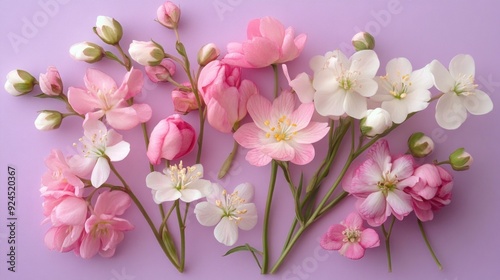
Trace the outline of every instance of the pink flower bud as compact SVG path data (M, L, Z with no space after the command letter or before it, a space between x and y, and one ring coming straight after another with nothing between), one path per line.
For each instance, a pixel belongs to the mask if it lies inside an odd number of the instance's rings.
M104 50L99 45L89 42L82 42L72 45L70 48L70 54L72 58L79 61L83 61L89 63L93 63L101 60L104 55Z
M164 49L158 44L152 41L135 41L134 39L129 48L129 52L133 60L144 66L155 66L160 64L165 57Z
M113 18L105 16L97 16L96 27L94 27L94 31L98 36L100 38L107 44L114 45L118 44L122 37L123 33L121 24Z
M176 88L176 89L172 91L172 99L174 106L175 111L182 114L186 114L190 112L191 111L199 109L195 94L191 91L181 90L183 89ZM191 88L189 83L183 83L183 85L189 88Z
M39 75L39 84L41 89L44 94L51 96L57 96L61 94L63 89L63 86L61 78L59 73L57 69L56 68L51 66L47 69L47 73L43 74L43 73Z
M160 164L161 159L172 160L180 158L193 150L196 139L196 134L194 128L188 123L182 120L178 114L175 114L163 120L162 120L156 125L151 134L150 141L147 152L147 156L152 164Z
M181 15L181 12L178 6L169 1L166 1L165 3L158 8L157 13L158 22L164 26L170 29L176 29Z
M167 82L169 77L173 76L174 75L176 70L176 66L174 62L170 59L163 59L159 65L155 66L146 66L145 69L147 75L151 81L155 83L162 82Z
M6 78L6 82L4 86L5 90L10 94L14 96L19 96L28 93L32 91L34 86L37 81L31 74L23 70L13 70L8 73Z
M212 43L209 43L201 48L198 53L197 60L198 64L202 66L205 66L212 61L216 59L220 54L220 52L216 45Z

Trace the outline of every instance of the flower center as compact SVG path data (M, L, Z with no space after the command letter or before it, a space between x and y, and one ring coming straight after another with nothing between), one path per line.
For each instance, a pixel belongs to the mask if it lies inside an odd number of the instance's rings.
M199 179L202 175L200 171L193 175L193 171L197 168L188 166L189 167L184 168L181 161L177 167L177 165L173 165L169 167L170 171L170 176L171 182L175 183L175 187L173 187L179 191L184 189L192 183Z
M463 95L461 96L466 96L471 95L475 93L475 89L479 86L478 85L474 83L474 76L472 75L465 75L461 74L456 80L453 90L458 96Z
M108 227L109 223L110 222L105 221L101 221L93 225L92 229L90 230L90 234L94 239L108 235L109 231Z
M343 242L346 243L346 242L355 243L359 242L361 235L361 231L357 229L346 228L342 233L344 235Z
M239 197L237 191L229 195L228 195L226 190L222 190L223 201L216 199L216 206L223 210L223 217L228 217L229 220L235 220L237 223L243 219L240 215L247 213L247 209L241 209L237 210L240 205L246 203L245 199Z
M93 134L89 137L85 136L79 139L82 149L82 153L84 157L89 157L93 158L97 157L101 157L105 155L106 146L107 142L107 132L102 132L104 131L100 130L98 132ZM72 145L76 146L76 143Z
M97 92L97 97L101 103L102 108L101 109L106 112L106 111L112 110L115 104L111 104L110 100L108 98L115 90L116 89L112 89L109 91L104 91L100 89L98 89Z
M394 98L399 99L404 99L407 95L409 91L409 87L413 84L410 80L410 76L411 75L407 74L400 77L400 81L392 82L392 83L388 80L388 76L381 76L381 79L385 81L389 85L390 89L389 92Z
M384 195L385 196L387 196L388 192L394 190L398 181L397 178L397 176L392 174L388 171L384 173L382 177L382 180L377 183L377 185Z
M343 71L341 75L338 77L337 78L337 83L338 81L340 87L346 91L350 91L355 87L356 83L356 77L357 77L359 73L358 72L344 71Z
M277 142L283 141L287 141L291 139L296 134L295 127L297 127L297 124L293 123L292 122L286 115L283 115L282 117L278 119L277 124L272 126L270 121L266 120L264 123L265 126L269 128L269 130L266 134L266 137L269 138L273 136Z

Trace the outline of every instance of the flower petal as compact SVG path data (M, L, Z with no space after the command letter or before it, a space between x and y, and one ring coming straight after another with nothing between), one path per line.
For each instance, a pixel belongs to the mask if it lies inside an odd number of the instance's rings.
M280 142L271 143L264 146L260 149L261 151L270 157L277 160L284 161L288 161L292 160L295 156L295 149L286 141L278 141Z
M152 190L153 198L154 202L158 204L168 201L174 201L180 198L181 198L182 194L177 189L173 188L168 189Z
M218 242L219 242L227 246L232 246L237 241L238 237L238 229L237 225L226 217L223 217L219 223L215 228L214 231L214 235Z
M363 227L363 220L359 214L355 212L351 213L345 218L344 224L347 228L356 229L360 229L360 231Z
M272 106L269 100L258 94L255 94L249 98L247 105L247 109L254 122L260 129L265 130L267 129L265 122L271 120L271 110Z
M318 90L315 94L314 99L314 103L316 110L320 115L327 116L341 116L345 113L344 106L344 101L346 97L346 93L343 89L337 88L334 92L330 92L322 91Z
M367 196L359 206L358 210L363 218L370 218L370 219L384 216L386 211L386 200L383 193L381 191L377 191L372 193Z
M254 194L254 188L252 184L248 183L242 183L235 187L233 194L235 194L240 198L244 200L244 203L248 203L248 202L252 201Z
M271 157L266 154L259 148L255 148L248 151L246 156L245 159L251 164L255 166L264 166L270 163L272 159Z
M263 143L262 143L265 138L265 132L253 123L246 123L241 126L233 135L234 139L243 147L251 149L261 147Z
M482 115L488 113L493 109L493 105L492 101L488 95L484 92L480 90L475 90L474 94L469 95L464 97L464 99L463 103L468 111L472 114L475 115Z
M362 231L360 241L360 245L364 247L365 248L372 248L377 247L380 245L380 241L379 236L375 230L371 228L369 228Z
M399 180L401 180L407 178L412 175L414 171L414 166L413 168L414 163L413 158L411 155L404 155L397 158L393 161L391 173L395 174Z
M307 126L310 122L314 112L314 104L312 103L308 103L306 104L302 104L291 114L290 119L291 123L297 125L293 128L296 130L301 130Z
M291 160L292 163L299 165L304 165L312 161L315 155L315 150L312 144L303 144L292 142L289 144L293 147L294 151L294 156Z
M296 102L296 100L295 95L287 91L284 91L273 101L272 105L271 118L276 120L281 118L282 116L286 116L293 115L294 110ZM307 105L303 105L301 106L305 106L305 111L306 111L310 110ZM303 122L299 123L303 125Z
M222 216L224 214L222 209L208 202L201 202L196 205L194 212L199 223L204 226L214 226L220 221Z
M114 216L122 215L125 211L125 210L129 208L131 204L131 200L130 196L126 193L121 191L106 191L101 193L98 197L94 207L94 211L97 216L102 214Z
M180 199L181 200L187 203L189 203L199 199L203 197L203 195L199 190L187 188L180 191L181 194Z
M114 162L123 160L129 153L130 151L130 145L128 142L122 141L112 146L106 147L106 151L105 152L109 159Z
M437 89L444 93L448 93L448 92L452 91L455 83L455 81L451 75L442 63L436 60L433 60L429 65L429 70L430 70L432 74L434 79L434 83Z
M457 80L462 76L471 76L473 77L475 73L475 64L473 59L472 56L463 54L458 54L460 55L457 55L450 61L449 68L451 76L456 80Z
M457 128L465 121L467 117L467 113L466 108L462 103L460 98L453 92L449 92L444 94L437 102L436 106L436 110L435 117L438 124L443 128L452 130Z
M376 74L380 65L380 63L377 54L372 50L363 50L354 53L350 59L351 65L349 69L352 72L359 72L362 77L368 77L373 78Z
M343 106L346 113L350 116L354 118L359 119L363 118L366 114L367 108L367 103L366 98L365 98L357 93L353 92L349 92L345 97Z
M103 157L99 157L93 169L91 176L91 182L93 186L97 188L104 184L109 177L110 171L110 167L108 161Z
M400 215L405 216L410 213L413 209L411 203L411 197L407 194L400 190L396 189L387 193L387 202L388 204L391 208L393 213Z
M330 127L328 127L328 123L324 122L310 122L308 126L303 129L299 131L293 136L293 140L297 143L306 144L310 143L314 143L322 139L329 131Z
M236 210L239 211L244 211L244 213L239 215L240 219L237 223L238 227L243 230L250 230L254 228L257 223L258 218L257 214L257 210L255 204L253 203L247 203L239 206Z

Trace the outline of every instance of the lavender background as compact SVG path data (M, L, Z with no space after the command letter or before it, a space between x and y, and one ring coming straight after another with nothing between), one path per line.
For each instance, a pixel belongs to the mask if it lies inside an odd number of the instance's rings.
M40 109L64 109L58 102L27 97L15 98L2 91L0 103L0 279L92 279L96 280L155 279L256 279L262 277L250 254L239 253L226 257L221 257L228 249L213 238L213 229L198 225L193 213L188 217L187 244L187 270L181 275L169 264L138 210L133 205L125 215L137 228L129 232L112 259L98 257L84 261L72 253L62 254L48 250L43 243L43 237L48 227L40 224L43 218L39 193L40 177L45 170L43 161L53 147L69 154L74 152L72 145L81 135L81 119L68 118L58 131L38 132L32 124ZM178 1L182 11L180 33L189 53L194 56L203 43L214 42L223 50L228 42L245 40L248 20L269 15L309 36L301 58L289 64L291 76L309 70L308 62L311 57L338 48L351 53L350 38L359 30L369 31L376 37L378 54L383 66L393 57L408 57L416 70L436 58L446 65L458 53L470 53L476 61L476 81L481 89L489 93L496 107L499 101L500 83L498 43L500 21L498 1L412 1L394 0L372 1L288 1L282 0L260 1L231 0ZM434 121L434 109L432 104L427 110L396 130L389 139L393 153L404 152L406 139L413 131L423 131L434 138L437 148L430 159L444 160L455 148L463 146L474 156L476 162L468 172L456 173L453 203L436 214L434 221L426 223L427 233L444 267L441 272L437 269L419 233L415 217L411 215L395 225L392 240L393 272L388 274L384 246L369 250L362 260L354 261L320 249L318 239L332 223L337 223L354 209L353 199L348 199L305 234L279 272L267 279L447 279L493 279L499 276L500 245L496 234L500 228L498 199L500 192L498 187L499 129L495 120L500 116L497 109L485 116L471 116L459 130L445 132ZM98 1L54 0L24 1L2 0L0 4L0 76L4 78L10 70L18 68L27 70L36 76L52 64L60 70L66 90L69 86L83 86L83 76L88 65L72 61L67 51L73 43L84 41L100 42L91 30L98 15L112 16L122 23L125 33L122 43L126 50L131 40L148 40L152 38L165 46L167 52L174 52L174 34L154 21L157 7L164 1ZM141 134L138 128L122 134L132 145L132 153L117 166L158 222L159 215L143 182L148 171ZM237 157L234 170L219 183L230 189L242 182L251 182L255 187L259 217L263 217L270 167L251 167L244 159L243 148ZM293 206L290 194L280 173L271 218L271 259L276 260L293 215ZM7 168L10 164L17 169L17 260L15 273L7 271ZM205 167L205 178L215 180L218 169L232 146L231 136L218 133L208 126L202 160ZM173 112L168 85L157 85L147 81L143 93L138 99L153 105L154 111L150 126ZM245 77L254 80L264 95L271 96L272 85L270 68L245 72ZM248 243L261 249L262 218L251 232L241 232L238 244ZM120 82L125 72L119 65L106 61L92 66L108 73ZM190 114L184 118L197 126L197 114ZM316 145L318 155L325 151L325 140ZM312 173L320 157L304 171L306 175ZM194 153L184 160L191 164L194 160ZM286 86L285 79L280 76L282 88Z

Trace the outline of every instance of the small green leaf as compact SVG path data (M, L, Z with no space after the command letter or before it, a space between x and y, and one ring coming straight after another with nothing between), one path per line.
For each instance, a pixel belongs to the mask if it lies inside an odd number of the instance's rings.
M263 255L263 252L260 251L252 247L247 243L244 245L238 246L233 248L226 252L227 253L222 256L226 256L236 252L243 251L250 251L252 254L254 258L254 259L259 267L260 269L261 267L261 266L257 258L256 254Z

